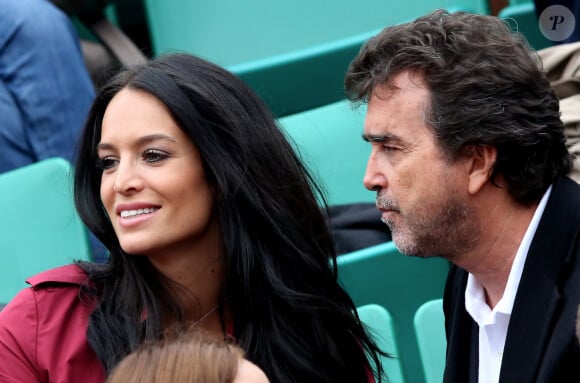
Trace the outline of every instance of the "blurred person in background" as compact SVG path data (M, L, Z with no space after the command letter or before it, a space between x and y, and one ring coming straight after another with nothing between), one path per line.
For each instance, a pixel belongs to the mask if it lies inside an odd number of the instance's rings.
M69 17L48 0L0 0L0 173L52 157L60 157L72 162L77 141L89 108L94 98L94 87L83 58L78 37Z
M72 162L82 127L95 94L94 86L84 61L77 33L69 17L48 0L0 0L0 173L19 168L52 157L60 157ZM91 247L94 261L101 262L106 260L107 252L99 241L91 235Z

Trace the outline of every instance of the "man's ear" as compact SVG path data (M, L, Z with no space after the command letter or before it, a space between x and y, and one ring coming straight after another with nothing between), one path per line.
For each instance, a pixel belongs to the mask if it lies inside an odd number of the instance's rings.
M473 144L465 149L465 154L467 157L468 193L475 194L481 190L484 185L488 182L491 177L497 158L497 148L491 145L477 144Z

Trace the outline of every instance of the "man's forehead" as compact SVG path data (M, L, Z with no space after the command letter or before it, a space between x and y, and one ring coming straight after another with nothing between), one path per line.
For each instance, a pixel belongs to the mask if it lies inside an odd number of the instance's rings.
M369 101L374 98L385 100L390 98L402 92L413 92L417 91L422 92L428 92L428 88L422 73L418 71L404 70L392 76L384 82L376 86L371 93Z

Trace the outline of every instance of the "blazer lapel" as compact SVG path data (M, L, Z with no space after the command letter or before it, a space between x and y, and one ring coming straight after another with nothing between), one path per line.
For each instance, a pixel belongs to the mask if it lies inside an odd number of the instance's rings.
M478 377L478 326L472 319L465 309L465 296L464 292L467 281L468 273L464 270L452 265L450 269L449 277L446 288L446 296L444 299L444 305L446 312L446 318L445 323L448 341L447 344L447 360L445 368L443 381L446 383L477 383Z

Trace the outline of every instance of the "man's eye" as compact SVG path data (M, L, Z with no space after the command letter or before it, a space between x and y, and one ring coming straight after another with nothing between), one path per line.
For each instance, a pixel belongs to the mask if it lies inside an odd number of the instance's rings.
M166 153L162 151L156 150L148 150L143 153L143 158L145 162L154 163L159 162L169 157L170 156Z
M110 169L115 166L115 165L117 162L114 158L110 157L105 157L98 160L98 164L97 165L99 169L104 170Z

